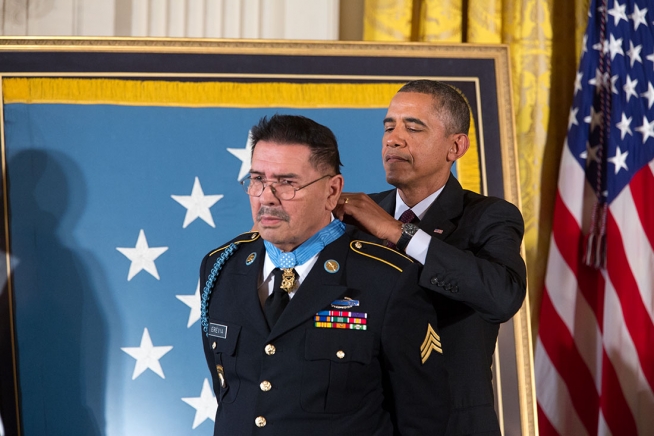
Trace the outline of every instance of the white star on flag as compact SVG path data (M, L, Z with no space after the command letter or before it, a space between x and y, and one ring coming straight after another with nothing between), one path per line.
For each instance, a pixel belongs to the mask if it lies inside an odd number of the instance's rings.
M241 181L249 172L251 168L252 141L251 132L248 132L248 137L245 148L241 149L227 148L228 153L229 152L242 161L242 162L237 179L237 181Z
M632 119L632 117L627 118L624 112L622 112L621 121L615 125L621 132L621 139L625 139L624 138L627 133L632 136L632 132L630 126Z
M208 380L205 377L200 397L181 398L182 400L197 410L193 421L192 429L195 429L207 419L215 420L215 416L218 407L216 399L209 384Z
M131 262L130 268L128 274L128 281L142 270L144 270L159 280L159 276L154 261L163 253L168 250L168 247L149 247L143 229L141 229L135 247L117 247L116 249L128 258Z
M652 109L651 108L654 103L654 87L650 81L648 84L648 88L647 92L641 94L641 96L646 97L647 97L648 103L648 109Z
M643 123L640 127L636 127L635 130L643 135L642 143L645 144L645 143L649 137L654 137L654 120L651 122L649 122L646 116L643 116Z
M593 50L594 49L601 52L606 53L608 52L608 41L605 40L597 43L592 46Z
M591 107L591 114L583 119L586 123L590 123L590 130L592 131L597 127L599 126L601 128L603 125L603 113L602 111L596 112L594 108L595 107Z
M608 73L601 74L599 67L596 71L595 77L589 80L588 84L596 86L595 91L597 93L598 93L602 90L600 88L604 86L608 83L609 79L608 78Z
M581 81L583 77L583 72L577 72L576 77L574 84L574 94L575 94L583 89L582 86Z
M148 369L151 370L165 380L165 377L161 366L159 360L174 347L170 346L153 346L147 327L144 329L139 347L123 347L120 349L132 357L136 359L136 362L132 377L132 381L135 379Z
M621 19L627 21L628 21L625 11L626 7L626 4L620 5L618 1L616 0L616 1L613 8L608 11L608 14L613 16L614 18L614 25L616 25L616 27L618 23Z
M645 17L648 10L649 9L645 8L641 10L638 5L634 5L634 13L628 16L634 21L634 30L637 30L640 24L647 26L647 23Z
M617 91L616 83L619 78L619 76L617 75L615 75L611 77L611 89L613 94L618 94L618 89Z
M176 298L183 302L185 304L191 309L190 312L187 325L187 328L189 328L196 322L200 319L201 315L201 307L200 284L200 280L198 279L197 287L194 295L176 295Z
M588 166L592 160L593 161L598 162L599 160L597 154L599 148L598 144L597 146L590 146L590 143L586 142L586 150L580 154L580 158L586 159L586 166Z
M607 159L607 161L615 165L615 174L618 174L621 168L628 170L626 163L626 158L628 155L628 151L621 153L620 147L617 145L616 155L613 157Z
M635 90L637 83L638 83L638 79L632 80L628 74L627 76L625 85L623 85L623 90L624 90L626 94L626 98L627 102L630 100L631 96L638 97L638 94Z
M569 130L572 125L578 125L577 116L578 108L571 108L570 110L568 124L568 128Z
M195 177L195 179L191 195L187 196L179 195L171 195L172 198L187 209L182 228L185 228L198 218L200 218L212 227L216 228L213 220L212 215L209 209L224 196L222 195L205 195L202 188L198 177Z
M640 53L642 49L642 44L640 45L634 46L632 41L630 39L629 43L631 48L627 51L627 55L629 56L630 60L630 66L633 67L634 63L637 61L641 63L642 65L642 60L640 56Z
M646 59L650 61L654 62L654 52L651 54L646 56ZM654 25L654 22L653 23Z
M613 60L616 54L620 54L624 56L624 54L622 46L623 38L618 38L617 41L614 37L612 33L610 36L609 48L611 59L612 60Z

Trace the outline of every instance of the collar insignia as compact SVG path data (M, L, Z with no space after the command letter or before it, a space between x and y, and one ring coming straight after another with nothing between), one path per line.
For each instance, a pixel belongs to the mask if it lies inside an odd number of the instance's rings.
M327 260L324 264L324 268L327 272L332 273L336 273L340 269L340 265L339 264L336 260L330 259L331 260Z

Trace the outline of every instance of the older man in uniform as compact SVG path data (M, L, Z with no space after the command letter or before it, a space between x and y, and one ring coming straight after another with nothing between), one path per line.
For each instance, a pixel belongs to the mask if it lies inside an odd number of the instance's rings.
M431 296L417 285L419 265L400 253L386 247L356 239L356 229L347 227L332 216L343 187L337 144L331 130L304 117L275 115L270 119L263 118L252 130L253 141L252 168L243 185L251 201L252 215L259 231L243 234L207 255L201 265L203 345L218 404L214 434L222 436L257 435L311 436L328 435L444 435L449 419L449 398L436 314Z
M491 366L500 323L507 321L520 309L526 293L526 269L520 254L524 220L517 208L504 200L480 195L463 189L451 172L451 167L469 148L470 108L461 94L449 85L437 81L417 80L405 84L391 101L384 122L382 157L387 181L397 189L373 195L343 193L336 215L342 219L350 217L363 229L424 265L419 280L420 285L435 293L445 361L449 379L453 410L448 434L467 435L476 434L499 435L500 431L494 407Z

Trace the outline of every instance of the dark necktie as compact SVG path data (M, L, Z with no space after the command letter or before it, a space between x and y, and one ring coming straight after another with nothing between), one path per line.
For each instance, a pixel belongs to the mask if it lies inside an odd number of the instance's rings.
M273 291L266 300L264 304L264 315L271 330L290 300L288 293L293 289L293 285L297 274L294 269L291 268L282 270L278 268L273 269L274 282Z
M415 224L419 223L419 219L412 210L413 209L407 209L407 210L403 212L399 218L399 222L400 221L405 224L407 223L411 223ZM397 248L395 244L391 242L387 242L387 246L394 249Z

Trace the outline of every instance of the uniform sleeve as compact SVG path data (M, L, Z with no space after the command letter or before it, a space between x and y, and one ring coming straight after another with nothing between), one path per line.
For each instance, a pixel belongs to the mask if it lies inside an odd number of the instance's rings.
M215 366L214 354L210 346L210 341L200 325L200 330L205 357L212 380L214 391L218 399L218 389L219 383ZM207 267L209 256L205 256L201 264L200 271L200 285L202 289L208 278Z
M384 366L390 391L387 396L391 398L394 423L398 434L405 436L441 435L446 432L450 409L450 403L443 357L432 294L417 285L418 263L405 269L395 287L389 301L382 330L382 350Z
M499 323L507 321L520 309L526 293L526 268L520 253L520 248L524 230L523 219L518 209L510 203L503 201L494 201L479 213L479 217L469 231L470 238L465 249L461 249L432 237L420 279L421 286L454 300L463 302L478 312L481 317L488 322Z

